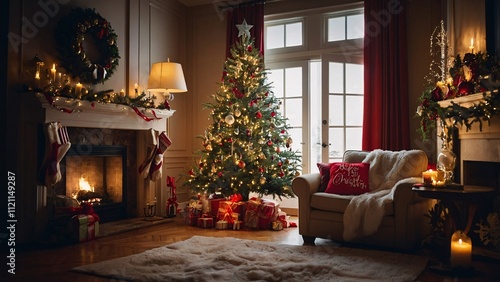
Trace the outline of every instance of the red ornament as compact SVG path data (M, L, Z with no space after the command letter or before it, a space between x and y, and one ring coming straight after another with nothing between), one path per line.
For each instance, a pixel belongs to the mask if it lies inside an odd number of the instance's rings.
M252 47L250 44L247 48L248 52L252 52Z
M260 167L259 170L259 172L263 173L264 172L264 168L262 167Z
M217 174L219 178L223 176L223 172L221 171L220 170Z
M273 143L270 139L268 142L267 140L267 145L270 146L274 145L273 144Z
M262 118L262 114L260 111L256 113L256 117L259 119Z
M283 129L282 131L281 129L281 134L285 134L286 131Z
M283 163L281 161L279 162L278 163L278 167L281 167Z
M271 111L271 117L275 117L276 115L277 114L273 111L272 113Z
M279 176L282 177L285 175L283 171L282 170L279 172Z
M194 174L193 170L189 170L188 173L190 175L194 175Z
M244 97L244 94L236 87L235 86L232 90L236 98L240 99Z
M244 161L240 160L238 163L238 167L242 169L245 168L246 165Z

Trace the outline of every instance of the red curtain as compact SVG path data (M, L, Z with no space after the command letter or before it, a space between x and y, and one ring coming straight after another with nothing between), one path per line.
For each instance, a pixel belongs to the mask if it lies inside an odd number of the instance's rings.
M364 0L365 29L364 66L364 113L362 149L367 150L381 149L388 150L398 150L409 149L410 145L409 122L410 115L409 108L408 82L406 16L404 1L382 0Z
M242 23L245 18L248 25L254 25L250 30L251 37L255 40L254 46L259 49L262 54L264 50L264 3L260 1L255 1L261 3L249 4L243 4L237 7L228 8L227 15L227 26L226 57L229 57L230 53L230 49L233 44L238 40L238 36L239 32L236 26Z

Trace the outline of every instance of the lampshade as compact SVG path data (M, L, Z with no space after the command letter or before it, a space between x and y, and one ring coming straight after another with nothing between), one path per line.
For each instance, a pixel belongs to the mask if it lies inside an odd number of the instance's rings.
M148 91L157 92L179 93L187 91L187 88L184 77L182 67L180 64L167 61L169 62L162 62L154 63L152 66L148 82Z

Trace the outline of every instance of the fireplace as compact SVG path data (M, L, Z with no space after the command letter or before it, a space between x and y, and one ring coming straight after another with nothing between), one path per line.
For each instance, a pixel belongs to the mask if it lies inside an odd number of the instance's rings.
M76 199L81 203L86 202L92 204L102 223L127 218L127 147L120 146L73 145L63 160L65 169L65 175L63 181L65 195Z

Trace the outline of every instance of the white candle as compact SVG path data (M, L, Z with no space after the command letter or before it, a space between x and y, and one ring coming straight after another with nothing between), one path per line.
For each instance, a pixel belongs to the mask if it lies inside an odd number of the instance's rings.
M52 77L53 79L54 84L56 80L56 64L53 64L53 66L51 70Z
M433 180L435 180L437 176L437 171L433 171L432 169L430 170L424 171L422 174L423 183L426 184L432 184L433 182Z
M125 96L125 92L124 89L121 89L120 94L123 98Z
M76 86L76 94L79 95L81 94L82 85L81 83L77 83Z
M475 52L474 51L474 40L475 39L471 38L471 42L469 48L471 53Z
M452 267L462 266L462 267L471 265L471 260L472 246L470 242L465 242L464 240L460 239L457 241L452 241L451 244L451 256L450 263Z

